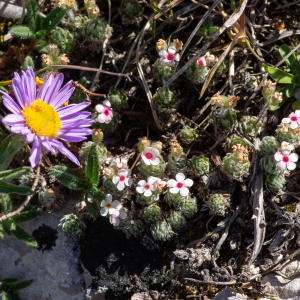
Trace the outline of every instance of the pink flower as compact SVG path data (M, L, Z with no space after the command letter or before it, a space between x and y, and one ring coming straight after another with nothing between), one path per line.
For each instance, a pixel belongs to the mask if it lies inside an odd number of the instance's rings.
M117 200L112 201L112 196L111 194L107 194L106 197L106 199L101 202L101 204L102 210L101 208L100 213L102 216L106 216L108 214L112 215L113 214L114 214L117 208L121 205L119 201Z
M282 121L282 123L290 123L290 128L293 129L297 128L300 123L300 110L296 110L296 111L290 114L287 118L283 118Z
M118 176L114 175L112 180L114 184L117 184L117 189L121 191L125 188L125 184L127 186L131 186L132 182L132 179L128 177L131 175L131 170L129 169L122 169L118 171Z
M96 105L96 109L100 114L98 115L98 119L99 123L104 123L108 124L111 121L113 114L111 106L111 103L107 100L106 100L102 103L104 104L100 104Z
M287 169L290 170L294 170L296 167L295 161L296 163L298 159L298 155L294 153L290 153L290 151L282 151L282 153L280 152L276 152L274 155L275 160L279 162L276 165L277 169L281 171L283 171Z
M176 176L176 180L172 179L167 182L168 187L171 187L170 192L174 194L180 192L180 195L183 196L187 196L189 192L188 188L186 187L190 187L193 185L193 181L190 179L186 179L185 181L185 175L182 173L178 173Z
M123 211L123 205L119 205L114 214L111 215L109 219L111 224L114 226L118 226L120 223L120 219L124 219L128 216L127 215L125 211Z
M205 57L200 57L197 61L197 62L198 67L202 68L200 67L205 67L206 66L206 62Z
M171 66L175 64L175 61L179 61L180 57L178 53L176 53L176 48L172 46L168 48L168 51L164 50L162 50L159 52L159 56L162 58L161 62L162 66Z
M146 165L158 165L160 162L159 156L159 152L156 148L150 147L148 147L143 151L141 156L143 160Z
M155 185L156 178L152 176L150 176L149 178L148 176L147 182L144 180L140 180L138 183L138 185L140 186L136 187L137 192L141 194L142 194L143 192L144 196L148 197L152 195L152 191L155 191L157 186L156 187L156 183Z

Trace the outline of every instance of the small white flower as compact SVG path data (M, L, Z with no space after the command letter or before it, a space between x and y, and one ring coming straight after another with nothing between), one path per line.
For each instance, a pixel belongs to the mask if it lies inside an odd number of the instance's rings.
M176 48L172 46L168 48L168 51L164 50L162 50L159 52L159 56L162 58L161 62L162 66L171 66L175 64L175 61L179 61L180 57L178 53L176 53Z
M199 66L201 68L206 66L206 61L205 57L200 57L197 61L198 68Z
M106 199L101 202L101 204L102 210L101 208L100 213L102 216L106 216L108 214L112 215L113 214L114 214L119 207L122 206L118 200L116 200L112 201L112 196L111 194L107 194L106 197Z
M117 189L121 191L125 188L125 184L127 186L131 186L132 182L132 180L131 178L127 178L131 175L131 170L129 169L122 169L118 171L118 176L114 175L112 180L114 184L117 184Z
M158 165L160 162L159 156L160 154L158 150L152 147L148 147L142 152L141 156L143 160L146 165Z
M282 151L282 153L280 152L276 152L274 155L275 160L279 162L276 165L277 169L281 171L283 171L287 169L290 170L294 170L296 167L295 161L296 163L298 159L298 155L294 153L290 153L290 151Z
M100 114L98 115L98 119L99 123L104 123L108 124L111 121L113 114L111 106L111 103L107 100L106 100L102 103L104 104L100 104L96 105L96 109Z
M290 128L293 129L297 128L300 123L300 110L296 110L296 111L290 114L287 118L283 118L282 121L282 123L290 123Z
M115 163L116 168L119 170L123 169L127 169L128 167L127 163L127 159L125 158L116 158Z
M138 183L138 187L136 187L137 192L141 194L142 194L143 192L144 196L148 197L152 195L152 191L155 191L157 186L156 187L156 183L155 185L156 178L152 176L150 176L149 178L148 176L147 182L144 180L140 180Z
M167 182L168 187L171 187L170 192L174 194L180 192L180 195L183 196L187 196L189 192L189 189L186 187L190 187L193 185L193 181L190 179L185 179L185 175L182 173L178 173L176 176L176 180L172 179Z
M120 219L124 219L128 216L127 215L125 211L123 211L123 207L122 205L117 209L116 209L115 213L112 215L111 215L109 219L111 224L114 226L118 226L120 223Z
M282 154L290 154L290 152L294 150L294 146L284 141L284 142L281 143L281 150Z

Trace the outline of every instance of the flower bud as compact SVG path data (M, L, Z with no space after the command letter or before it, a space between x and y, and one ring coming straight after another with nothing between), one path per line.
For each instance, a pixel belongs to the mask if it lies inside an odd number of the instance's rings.
M96 145L99 145L103 138L103 131L102 133L101 129L93 129L92 137L93 141Z
M273 83L269 80L267 81L263 84L262 93L263 95L269 103L273 102L271 100L272 97L275 92L276 88L276 83Z
M160 52L162 50L166 50L168 49L167 44L167 42L165 40L161 39L160 38L156 44L156 48L157 52Z
M173 112L177 106L177 98L175 93L173 92L172 92L168 87L163 90L158 90L153 97L153 99L158 105L161 111L168 112Z
M180 131L181 138L184 143L189 144L195 140L196 136L196 130L195 130L188 126L184 126Z
M138 148L141 153L148 147L150 147L151 142L149 142L151 141L146 138L148 137L142 137L144 138L139 138L138 147Z
M241 121L240 123L240 127L241 131L244 135L248 135L254 137L260 133L261 131L262 122L260 121L256 124L258 117L254 116L244 116Z
M152 147L156 149L161 153L162 149L162 143L158 141L159 142L155 142L151 144L151 148Z
M190 162L190 164L192 171L196 173L197 175L201 175L201 176L208 173L209 171L209 159L205 157L202 155L198 156L193 156Z

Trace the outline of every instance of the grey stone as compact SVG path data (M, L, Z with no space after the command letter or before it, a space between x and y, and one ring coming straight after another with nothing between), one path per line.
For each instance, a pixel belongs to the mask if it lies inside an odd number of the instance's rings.
M79 269L79 263L78 259L80 252L77 240L66 236L58 226L59 222L63 215L71 213L76 203L73 199L68 199L67 203L63 205L62 209L49 214L42 212L38 218L21 224L20 225L27 233L31 234L35 232L34 237L39 233L43 234L45 230L49 230L52 235L49 239L52 243L47 244L48 240L46 239L46 244L40 245L41 250L28 246L23 242L13 236L5 235L4 240L0 240L0 259L1 263L0 272L0 278L16 277L20 280L34 279L33 284L25 289L17 291L22 300L48 300L52 299L59 300L85 300L84 278Z
M23 7L15 4L10 3L7 1L0 1L0 16L4 18L11 19L16 19L21 18L23 10ZM25 8L25 16L27 12L27 11Z
M227 287L224 289L215 296L212 300L244 300L249 299L245 296L240 294L236 291L231 288Z

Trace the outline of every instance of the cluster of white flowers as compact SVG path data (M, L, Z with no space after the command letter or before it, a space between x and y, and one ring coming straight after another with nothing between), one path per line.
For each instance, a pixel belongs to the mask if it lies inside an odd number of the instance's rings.
M189 179L185 179L185 175L182 173L178 173L176 176L176 180L172 179L168 180L167 182L163 181L159 178L154 177L152 176L148 177L147 181L143 180L138 181L138 186L136 189L138 193L142 194L147 197L151 196L153 192L158 191L158 193L165 184L170 188L170 192L174 194L178 193L179 192L181 196L187 196L189 192L188 186L190 188L193 184L193 180Z
M125 219L127 215L125 211L123 211L123 205L117 200L112 201L112 195L108 194L106 195L106 199L101 202L101 204L102 210L101 208L100 213L103 217L104 216L110 215L109 216L110 223L114 225L114 226L118 226L120 222L120 219Z

